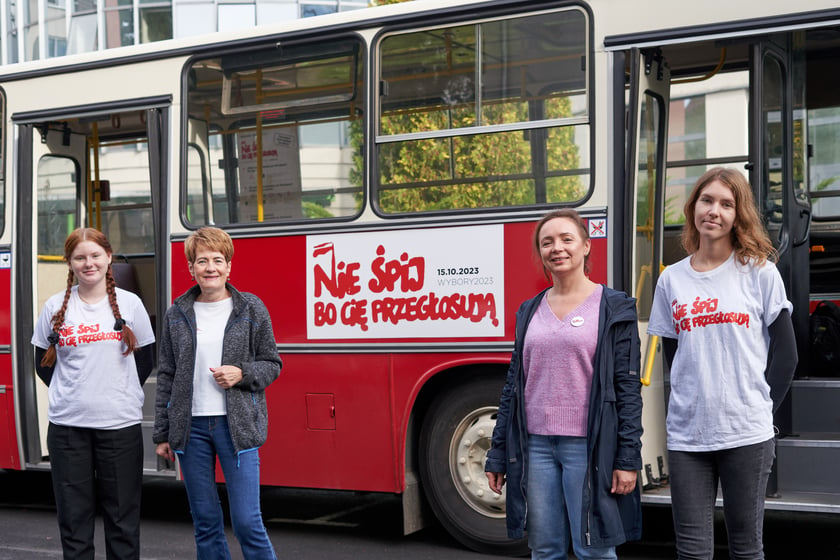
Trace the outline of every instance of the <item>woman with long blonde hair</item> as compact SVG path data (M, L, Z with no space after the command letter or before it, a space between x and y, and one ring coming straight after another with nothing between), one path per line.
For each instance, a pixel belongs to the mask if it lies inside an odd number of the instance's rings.
M772 260L775 252L759 216L749 183L738 170L716 167L701 175L686 201L682 242L689 256L665 269L657 284L648 332L662 337L670 369L670 394L667 418L667 440L672 504L678 559L711 559L714 553L713 522L718 484L721 488L731 558L759 560L764 558L762 539L764 495L775 452L773 415L788 391L798 359L788 301L782 279Z

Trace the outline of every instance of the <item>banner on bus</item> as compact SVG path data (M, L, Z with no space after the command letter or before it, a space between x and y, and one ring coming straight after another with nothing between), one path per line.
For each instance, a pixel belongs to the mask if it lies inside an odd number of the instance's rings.
M493 337L504 335L503 225L482 226L307 236L307 335L308 339Z

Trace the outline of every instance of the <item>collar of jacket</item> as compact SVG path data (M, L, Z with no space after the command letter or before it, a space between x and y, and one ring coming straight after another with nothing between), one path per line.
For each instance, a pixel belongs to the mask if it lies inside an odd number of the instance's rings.
M186 313L192 311L195 302L201 292L199 285L194 285L186 292L177 298L172 303ZM233 301L233 315L239 315L246 304L245 299L240 292L229 283L226 283L226 287L231 294Z
M602 285L603 290L601 298L601 312L599 316L599 335L603 328L619 322L636 320L635 305L636 300L623 292ZM523 348L525 331L538 306L542 301L546 293L551 287L549 286L540 292L525 304L517 316L516 334L517 348L521 353ZM609 308L610 314L603 313L605 308ZM603 324L609 316L609 325Z

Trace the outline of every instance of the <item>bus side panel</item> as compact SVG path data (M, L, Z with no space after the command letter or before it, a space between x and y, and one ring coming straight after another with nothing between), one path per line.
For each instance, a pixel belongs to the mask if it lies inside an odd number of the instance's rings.
M0 252L0 294L4 294L0 300L0 346L11 345L11 331L12 327L11 314L11 268L1 268L4 264L3 260L9 257L9 253ZM0 378L0 384L11 384L11 369L3 371L0 375L9 375L8 379L4 377Z
M355 353L316 352L320 344L332 342L307 340L307 310L306 275L306 236L290 236L271 238L237 238L231 266L231 283L239 290L256 294L269 309L277 343L285 345L304 344L308 351L282 352L283 368L279 378L267 391L269 410L269 438L261 451L264 485L402 492L406 427L414 400L423 384L436 373L464 364L501 363L509 359L509 354L424 353L420 348L418 352L391 354L385 346L381 352L370 351ZM548 285L533 247L534 221L504 224L504 247L484 247L490 251L504 252L504 303L505 315L504 340L513 341L516 312L520 303ZM592 280L606 281L607 238L597 236L603 220L597 220L592 241ZM172 245L173 293L176 297L192 285L183 253L183 242ZM341 344L370 343L434 342L427 338L384 339L373 338L336 340ZM495 340L476 336L462 341Z
M267 443L261 450L261 483L268 485L395 492L399 490L394 467L395 453L392 432L393 422L391 404L390 357L385 354L290 354L282 356L284 364L279 379L270 386L267 392L269 412L269 434Z
M305 236L291 236L291 237L234 239L235 252L231 262L230 283L239 290L253 293L259 297L269 309L276 340L285 343L300 343L306 341L305 302ZM172 247L172 294L175 299L195 284L191 279L185 256L183 243L175 243Z
M231 269L231 282L237 289L258 295L269 309L277 342L285 344L308 343L306 328L306 304L311 294L306 294L306 236L236 239ZM505 317L504 340L512 340L515 326L515 312L523 301L550 284L541 273L541 266L535 252L532 239L534 222L508 223L504 227L504 247L485 247L484 250L504 251L504 299ZM605 218L590 219L589 229L592 233L590 259L592 280L604 284L607 280L607 239L605 235ZM183 243L175 243L172 248L172 293L176 297L188 289L192 284L183 253ZM359 341L372 342L371 337ZM430 339L415 339L423 342ZM351 342L347 339L340 342Z
M262 466L261 482L267 485L383 491L396 491L398 483L395 476L390 395L390 357L386 354L287 353L281 355L283 366L279 379L268 388L269 434L267 444L260 450ZM231 282L238 290L254 293L265 303L269 310L277 343L290 344L306 342L305 236L273 238L236 239L231 268ZM173 294L180 295L192 285L183 252L183 243L173 244Z
M3 389L0 393L0 468L19 469L20 465L15 425L13 376L11 355L8 351L0 355L0 385ZM0 268L0 294L4 294L0 300L0 346L10 348L11 344L11 311L10 304L11 284L11 268ZM3 259L8 257L9 253L0 253L0 266L4 266Z
M0 468L9 469L20 469L20 465L15 427L14 402L14 392L11 382L11 374L12 368L11 353L0 354L0 374L3 379L0 383L6 389L0 392Z
M539 260L533 238L536 222L520 222L505 224L504 242L505 246L505 315L507 322L505 330L506 338L512 339L515 335L515 313L522 302L531 297L550 284L550 280L542 272L542 266ZM593 281L606 284L607 278L608 247L607 242L606 218L591 218L586 221L589 229L591 246L589 262L590 268L589 276Z

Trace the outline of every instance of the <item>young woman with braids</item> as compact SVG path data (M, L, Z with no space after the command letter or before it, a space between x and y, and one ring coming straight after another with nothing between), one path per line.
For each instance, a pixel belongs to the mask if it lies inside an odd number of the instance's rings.
M49 423L47 439L64 559L94 559L94 522L97 505L103 512L107 559L139 559L139 525L143 454L141 430L143 395L142 385L152 370L154 335L147 312L138 296L116 287L111 271L112 248L106 236L95 229L81 228L73 231L66 240L64 257L69 267L66 289L48 299L36 323L32 340L36 354L36 372L49 388Z

